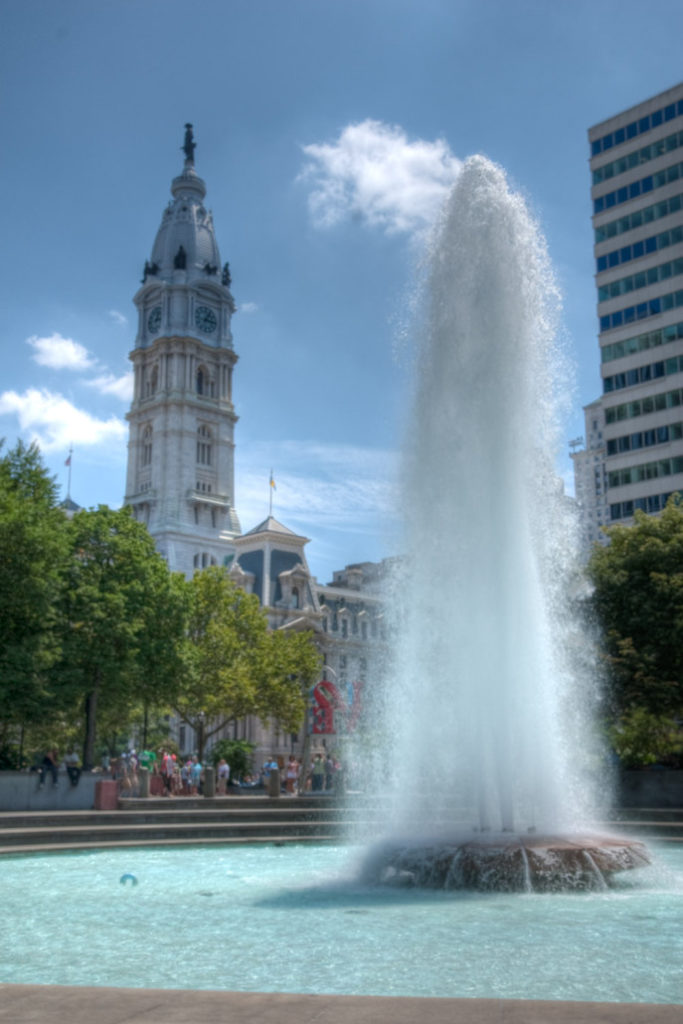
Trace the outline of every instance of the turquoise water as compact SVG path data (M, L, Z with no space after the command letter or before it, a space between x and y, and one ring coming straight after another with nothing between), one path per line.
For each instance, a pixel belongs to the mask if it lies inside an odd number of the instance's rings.
M381 995L557 999L683 1003L683 847L661 845L655 867L622 875L619 887L606 893L562 895L491 895L376 889L355 881L360 852L344 847L288 846L126 850L2 859L2 906L8 927L0 956L0 982ZM119 881L124 874L134 874L138 884Z

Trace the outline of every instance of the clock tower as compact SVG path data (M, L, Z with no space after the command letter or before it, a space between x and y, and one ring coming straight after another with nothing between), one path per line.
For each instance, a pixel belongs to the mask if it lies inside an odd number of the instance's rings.
M227 262L222 268L211 215L204 205L206 186L195 170L192 125L185 126L183 171L171 183L172 199L164 211L150 259L145 263L142 284L133 299L138 311L138 331L131 357L134 368L134 393L129 415L128 465L125 503L132 506L136 518L145 522L171 569L189 575L197 568L229 562L235 550L231 540L241 532L234 504L234 427L237 420L232 401L232 374L237 358L232 345L231 318L235 310Z

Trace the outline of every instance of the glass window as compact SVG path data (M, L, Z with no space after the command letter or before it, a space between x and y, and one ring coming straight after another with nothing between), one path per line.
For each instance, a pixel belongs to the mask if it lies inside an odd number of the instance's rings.
M625 141L625 128L615 130L614 135L614 144L619 145Z
M638 127L639 133L643 133L649 130L650 126L650 120L649 116L645 116L638 121Z
M676 111L675 104L671 104L664 108L664 118L666 122L676 117Z
M651 175L642 179L641 186L641 190L643 193L651 191L654 188L653 179Z
M661 109L657 111L653 112L650 118L652 127L655 127L659 125L663 122L663 113Z

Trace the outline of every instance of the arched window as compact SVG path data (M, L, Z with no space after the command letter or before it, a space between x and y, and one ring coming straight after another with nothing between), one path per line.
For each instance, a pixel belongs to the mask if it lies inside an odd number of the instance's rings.
M207 380L206 370L201 366L197 369L196 376L196 391L198 395L203 395L205 392Z
M299 591L297 587L292 587L292 607L295 609L299 609L300 603Z
M211 466L212 460L212 454L211 447L212 435L210 429L203 424L198 427L197 452L197 463L206 466Z
M152 461L152 453L153 449L152 440L152 427L148 425L143 429L142 437L141 464L144 467L150 466Z

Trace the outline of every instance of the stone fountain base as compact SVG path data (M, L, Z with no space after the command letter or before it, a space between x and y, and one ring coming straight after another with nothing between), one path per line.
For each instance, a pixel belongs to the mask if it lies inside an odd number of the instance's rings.
M374 850L366 863L365 878L374 883L406 886L483 891L527 891L542 892L605 889L615 873L645 866L651 862L647 847L640 841L612 835L553 835L502 833L477 833L463 838L441 839L425 844L385 844Z

